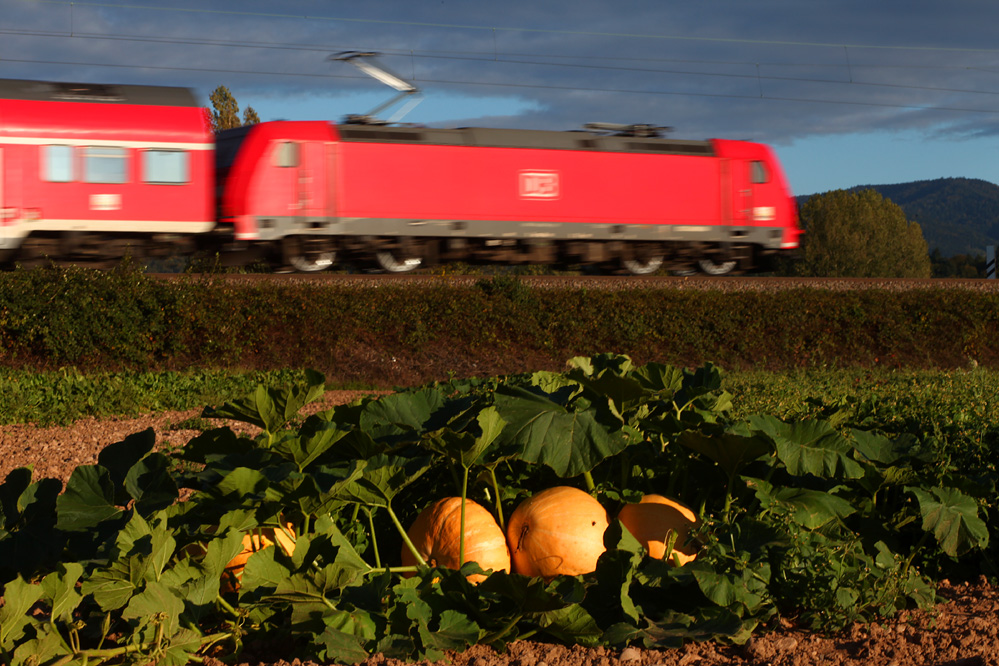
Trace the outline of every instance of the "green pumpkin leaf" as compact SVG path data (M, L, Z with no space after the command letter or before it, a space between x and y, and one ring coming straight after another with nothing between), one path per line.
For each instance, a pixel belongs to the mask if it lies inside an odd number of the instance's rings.
M528 616L548 633L557 638L568 643L590 646L598 644L603 633L592 616L580 605L572 605L555 610L534 614Z
M913 487L906 487L907 491L913 493L917 498L922 519L922 529L933 534L941 548L946 554L955 557L974 548L983 548L988 545L989 533L986 524L978 516L978 506L974 499L966 495L956 488L932 488L929 492Z
M108 471L116 492L115 503L121 505L125 505L131 497L126 492L126 477L130 469L152 451L155 444L155 430L150 427L143 431L126 436L124 440L105 447L98 455L98 464Z
M206 407L201 415L206 418L230 419L255 425L271 435L275 434L285 426L307 404L321 397L325 391L325 380L323 375L313 370L306 370L306 385L287 389L270 389L260 386L250 395L240 400L216 408Z
M495 405L499 413L508 424L501 437L502 441L515 445L521 451L520 458L528 462L545 464L563 478L576 476L591 470L601 461L618 453L629 445L630 439L621 432L611 433L597 421L593 411L573 412L541 395L516 387L504 387L496 390Z
M310 417L297 434L291 433L275 442L273 450L296 464L299 470L304 470L318 458L332 448L342 439L350 433L347 431L339 430L335 424Z
M103 522L120 518L123 512L114 503L114 488L108 471L101 466L91 465L81 465L74 470L67 484L65 493L58 498L57 503L58 520L56 525L58 529L74 532L90 531Z
M30 466L17 468L9 472L0 488L0 528L11 530L21 514L22 509L19 505L19 501L22 495L31 484L32 469Z
M44 577L41 584L51 608L51 617L53 621L66 622L71 621L73 612L82 600L82 596L75 588L83 572L83 567L80 563L71 562L63 564L59 564L57 570Z
M381 455L370 459L361 471L361 475L338 490L335 497L345 501L372 506L388 506L394 496L425 473L430 467L431 461L430 457L409 458Z
M366 404L360 414L358 421L359 428L375 439L418 438L425 425L436 411L444 406L445 400L440 389L428 388L423 390L389 394Z
M155 666L186 666L192 662L192 658L202 647L202 638L197 632L187 628L179 628L169 637L164 651L157 661Z
M138 510L147 515L153 512L167 507L173 504L179 496L178 487L172 475L172 464L166 456L161 453L157 452L148 455L133 465L128 471L124 481L124 486L132 498L136 500Z
M75 665L81 663L70 661L73 655L56 627L46 624L41 624L34 627L35 638L19 643L13 653L12 664L17 666L34 663L41 664L50 664L63 663ZM4 626L0 622L0 627Z
M331 624L327 624L322 633L316 637L316 643L323 646L324 651L319 657L343 664L354 664L362 662L369 656L359 639L352 634L337 628ZM344 612L334 615L337 620Z
M427 647L443 650L463 651L468 647L477 643L480 635L479 625L465 615L455 610L446 610L441 613L435 630L421 633Z
M747 428L736 426L720 432L687 430L681 433L679 441L682 445L698 453L719 464L729 478L735 477L743 466L773 451L773 445L765 438L753 435Z
M798 476L809 474L822 478L843 479L855 479L863 476L863 467L849 456L854 447L827 422L809 420L788 424L772 416L755 415L749 418L753 428L771 438L776 448L778 458L783 462L789 473Z
M148 622L162 622L168 636L173 635L179 628L180 616L184 609L184 603L178 592L156 581L150 581L142 591L131 598L122 613L122 618L128 620L136 620L141 623Z
M879 434L860 430L852 429L851 434L854 440L854 446L858 454L868 461L884 465L890 465L898 461L902 456L897 440L891 440Z
M19 641L24 634L24 630L32 620L28 610L43 596L44 590L41 586L31 585L19 576L15 579L7 583L4 589L4 605L0 607L0 648L11 650Z
M856 508L849 501L827 492L796 487L783 487L775 489L771 484L761 479L746 477L742 477L748 487L756 492L757 497L765 507L780 505L789 509L793 520L807 529L817 529L834 520L841 520L856 512Z

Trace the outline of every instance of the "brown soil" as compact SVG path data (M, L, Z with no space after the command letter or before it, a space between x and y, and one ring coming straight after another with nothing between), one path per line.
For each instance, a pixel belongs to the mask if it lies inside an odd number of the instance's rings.
M585 648L526 641L512 643L504 654L479 645L462 654L448 655L454 666L701 666L765 664L776 666L806 666L811 664L909 666L914 665L999 666L999 589L982 579L974 582L955 584L945 581L939 586L940 603L932 610L905 613L880 623L854 626L836 635L820 635L787 622L771 630L758 632L745 646L732 646L715 643L690 644L680 649L668 650ZM69 427L0 426L0 479L19 466L33 464L35 478L52 477L66 481L75 466L95 463L101 448L150 427L155 429L159 446L182 445L198 432L177 429L175 425L200 414L200 410L145 415L135 419L83 420ZM332 390L313 410L347 402L359 394ZM271 663L275 666L308 666L309 662L275 660L247 655L247 664ZM363 662L367 666L401 666L403 662L375 655ZM206 663L221 666L219 661L207 658Z

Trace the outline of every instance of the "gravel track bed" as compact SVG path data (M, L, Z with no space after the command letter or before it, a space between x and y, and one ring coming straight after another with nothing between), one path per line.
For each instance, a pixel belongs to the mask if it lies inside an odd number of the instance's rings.
M550 276L518 276L528 286L543 288L620 290L633 289L710 290L728 292L751 291L776 292L794 289L819 289L837 291L877 289L893 291L906 291L922 289L957 289L999 293L999 280L965 279L832 278L735 277L585 276L554 275ZM168 280L185 279L221 281L232 284L261 284L270 282L280 284L327 284L331 286L359 286L375 288L385 286L442 286L469 287L482 280L490 280L492 276L419 274L399 275L375 274L330 274L313 275L283 274L184 275L170 274L155 274L155 278Z

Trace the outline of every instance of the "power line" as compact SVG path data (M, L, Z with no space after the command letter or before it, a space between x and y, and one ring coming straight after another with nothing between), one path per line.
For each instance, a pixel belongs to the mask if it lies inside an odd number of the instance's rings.
M509 58L539 58L639 62L660 62L693 64L810 68L845 68L845 63L787 62L675 58L636 57L597 55L568 55L498 51L494 48L489 51L458 51L415 49L388 49L377 50L383 54L407 56L468 58L474 60L494 59L500 55ZM88 33L76 31L49 31L18 29L0 29L0 34L27 36L128 41L155 43L180 44L302 51L328 52L334 49L328 44L323 45L296 43L199 39L187 39L106 33ZM946 65L923 65L850 62L852 68L920 70L996 71L981 67Z
M72 7L90 7L203 14L212 15L241 16L256 18L278 18L336 22L363 23L379 25L470 30L489 32L516 32L572 36L688 41L698 41L712 43L727 43L781 46L829 47L837 48L936 52L999 53L999 48L945 47L903 45L863 44L734 38L720 38L670 35L651 33L636 33L494 26L433 22L410 21L387 19L371 19L263 12L174 7L71 0L21 0L35 4L51 4Z
M826 43L686 37L583 31L509 28L392 20L355 19L245 11L162 7L103 2L55 0L31 0L36 3L85 7L177 12L271 18L293 18L309 20L338 21L458 29L499 30L630 38L671 39L807 46L838 46L847 52L847 60L841 64L767 63L763 66L848 68L850 80L786 76L762 75L759 70L761 63L682 59L666 59L509 53L462 51L409 50L389 49L381 52L412 58L500 63L505 64L658 74L829 85L845 85L956 94L999 95L997 91L854 80L852 72L860 68L952 69L993 71L986 68L908 65L902 66L857 64L849 60L849 48L901 49L931 51L949 50L953 51L999 53L999 49L952 49L940 47L899 47L880 45L835 45ZM462 86L483 86L624 94L667 95L830 104L970 113L999 113L995 110L944 106L936 106L766 95L762 87L757 95L547 85L420 78L420 82ZM168 37L49 31L2 29L0 34L33 37L48 37L245 48L325 52L333 50L330 46L271 42L181 39ZM7 62L134 69L187 71L269 76L289 76L354 80L359 77L343 75L277 72L220 68L151 66L4 58ZM609 61L616 62L703 64L717 66L753 66L756 71L752 73L737 73L604 64ZM564 61L568 59L583 60L600 59L601 65ZM564 62L549 62L553 58Z
M574 92L595 92L619 94L695 97L822 104L831 104L901 109L905 110L991 114L999 114L999 109L981 109L957 107L916 105L778 96L743 95L727 93L704 93L680 91L585 87L541 84L507 83L443 79L420 79L426 83L450 85L551 90ZM361 77L331 74L297 73L256 70L237 70L217 68L205 68L137 65L26 59L11 59L5 58L3 62L15 62L33 64L155 70L223 73L232 74L336 79L367 80Z
M665 69L657 68L550 62L533 60L513 59L532 57L578 58L578 56L551 56L540 54L506 54L502 57L470 52L413 51L387 50L382 53L425 59L458 60L473 62L488 62L582 69L694 76L769 81L850 85L980 95L999 95L999 91L863 81L765 75L758 72L746 74ZM147 43L158 43L325 52L332 50L329 46L252 42L237 42L213 40L199 40L90 33L74 33L72 38ZM757 67L761 64L744 61L701 61L680 59L676 60L658 60L658 62L675 62L685 64L714 64ZM46 37L67 37L69 33L34 31L7 30L0 30L0 34ZM820 66L841 68L845 65L803 65L770 63L766 66ZM616 60L657 62L654 59L620 58ZM865 66L850 63L850 67L854 69ZM881 67L876 65L865 65L870 68ZM972 69L966 67L946 69Z

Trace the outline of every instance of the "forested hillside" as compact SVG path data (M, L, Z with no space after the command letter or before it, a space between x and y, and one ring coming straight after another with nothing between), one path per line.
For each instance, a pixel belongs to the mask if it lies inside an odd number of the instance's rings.
M889 185L861 185L851 190L873 189L900 206L909 220L919 224L931 251L938 248L943 256L966 255L984 255L986 246L991 244L999 245L999 185L983 180L963 178L946 178ZM806 201L811 195L797 197L800 203Z

